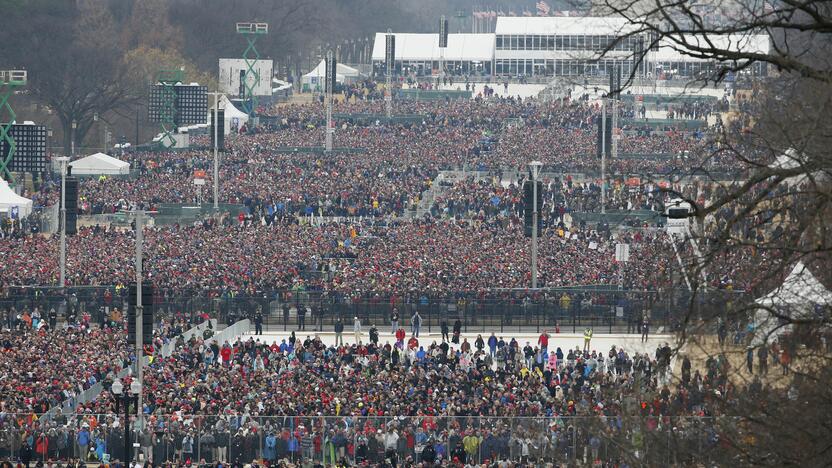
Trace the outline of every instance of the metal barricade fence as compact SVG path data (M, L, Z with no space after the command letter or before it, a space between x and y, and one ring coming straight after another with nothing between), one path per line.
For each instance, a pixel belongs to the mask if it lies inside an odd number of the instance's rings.
M98 382L80 393L53 407L40 417L45 420L51 420L59 414L72 413L75 407L95 400L104 389L103 382ZM243 320L213 335L212 339L217 339L219 343L231 340L249 330L250 324L248 320ZM181 334L182 338L186 341L195 336L202 337L204 332L209 326L213 329L217 330L217 321L213 319L197 325ZM168 357L174 353L176 341L175 337L166 337L169 339L159 351L159 356ZM126 367L115 375L119 378L124 378L132 371Z
M67 415L51 420L34 420L31 415L2 413L0 417L0 460L44 461L78 459L92 463L125 460L125 449L130 449L132 458L157 464L212 463L220 461L242 465L256 461L273 464L281 460L293 462L314 461L329 465L344 461L350 464L381 463L386 459L395 459L399 462L431 460L442 464L455 459L464 464L500 460L537 464L546 461L560 464L588 466L599 463L626 461L645 466L669 466L694 460L703 461L704 454L717 443L713 435L718 421L704 417L675 417L673 427L653 427L640 417L557 416L553 417L447 416L407 416L395 417L362 415L322 416L310 415L252 416L247 414L177 415L146 415L145 430L138 429L131 420L125 445L124 415L108 414Z
M459 319L464 332L495 330L525 332L559 328L564 331L576 332L585 327L608 333L636 333L643 318L647 317L653 330L673 331L690 314L724 314L748 301L749 297L742 291L712 290L700 291L693 297L684 289L652 290L627 290L603 285L541 289L533 293L526 290L493 290L486 292L453 292L445 294L413 292L402 295L379 292L354 293L348 294L315 290L273 290L242 294L197 289L157 290L153 306L156 320L182 320L192 324L200 323L206 315L226 325L261 314L265 327L287 328L302 325L313 330L330 330L339 316L349 324L353 317L359 317L364 325L374 324L380 328L388 326L394 310L400 315L400 326L410 327L413 315L418 311L424 331L431 332L445 321L450 329ZM86 315L92 323L106 323L113 309L125 310L127 287L71 287L63 291L55 287L12 287L0 292L0 323L10 329L23 311L32 314L36 307L42 320L46 320L51 310L55 309L59 320L82 320Z

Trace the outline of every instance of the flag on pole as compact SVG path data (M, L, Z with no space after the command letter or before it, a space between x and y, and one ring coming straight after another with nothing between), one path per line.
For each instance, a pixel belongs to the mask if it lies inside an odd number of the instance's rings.
M541 0L536 3L537 12L538 11L538 16L548 16L551 10L549 5L545 1Z

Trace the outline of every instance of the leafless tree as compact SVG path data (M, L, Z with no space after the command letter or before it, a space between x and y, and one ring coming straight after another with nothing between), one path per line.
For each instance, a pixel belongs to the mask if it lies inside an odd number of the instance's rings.
M692 238L701 251L686 250L681 268L689 280L688 313L678 318L678 349L703 361L728 363L720 395L710 394L711 406L720 416L708 424L710 447L719 449L709 461L714 464L823 466L830 457L832 429L820 414L832 412L829 336L831 301L817 291L794 290L786 280L799 264L828 288L832 269L832 238L828 230L832 209L832 124L827 114L832 102L832 6L827 2L808 0L761 2L746 0L716 2L605 0L596 5L596 13L626 18L628 24L602 56L628 37L645 37L645 48L632 56L637 63L648 63L650 51L668 47L685 56L713 64L708 73L698 76L699 83L724 83L727 77L757 73L763 65L769 73L738 83L730 111L720 115L721 126L711 131L697 154L699 163L678 176L698 175L698 188L692 191L669 191L668 196L682 197L693 206ZM769 350L773 340L788 356L788 374L760 377L745 370L748 353L756 370L761 346ZM673 461L707 462L694 456L703 447L664 444ZM714 160L733 161L732 178L716 178L708 162ZM628 457L636 463L653 465L658 462L632 456L638 449L629 438L616 433L615 442L627 447ZM671 440L680 422L671 421L659 436ZM635 66L623 87L639 80ZM718 343L713 335L729 333L727 344ZM769 363L776 367L779 356L769 355ZM638 431L643 420L633 422Z

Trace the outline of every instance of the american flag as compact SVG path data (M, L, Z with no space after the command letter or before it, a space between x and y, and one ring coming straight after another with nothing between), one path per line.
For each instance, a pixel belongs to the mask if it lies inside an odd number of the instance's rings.
M536 5L537 11L539 16L548 16L551 9L547 2L541 0L536 3Z

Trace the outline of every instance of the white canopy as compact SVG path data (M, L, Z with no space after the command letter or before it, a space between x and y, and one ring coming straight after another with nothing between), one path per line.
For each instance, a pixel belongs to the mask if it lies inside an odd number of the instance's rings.
M631 25L625 17L600 17L590 16L568 17L528 17L524 16L516 17L499 16L496 22L495 31L497 35L618 35L633 31L636 27Z
M127 175L130 171L130 164L108 155L100 152L85 157L69 163L72 169L72 175Z
M0 213L10 214L16 206L18 217L21 218L27 217L31 213L33 204L32 200L28 199L17 194L10 188L7 181L0 179Z
M325 60L321 60L321 62L311 71L302 77L302 84L314 85L322 84L326 74L326 69ZM340 83L349 82L353 81L360 76L360 72L356 69L343 64L338 63L336 67L336 80Z
M789 148L767 167L771 169L780 170L789 170L799 168L807 164L806 157L793 148ZM810 181L809 173L803 173L784 179L783 183L790 186L797 186ZM817 171L811 174L815 181L826 179L826 173L823 171Z
M684 34L660 39L657 50L650 55L650 61L657 62L695 62L711 60L692 56L697 54L683 44L687 44L693 47L713 47L727 51L748 53L769 54L771 37L764 34L708 34L700 35Z
M756 310L754 317L754 337L752 341L752 346L757 346L787 331L789 326L780 327L780 318L771 312L774 311L781 316L785 316L801 320L816 320L819 324L829 320L829 316L818 315L818 311L826 310L826 314L832 305L832 294L812 273L802 262L798 262L784 281L782 285L755 301L761 308Z
M219 100L219 108L224 111L224 132L227 136L233 130L232 125L236 125L234 128L238 129L248 121L248 115L236 108L232 102L228 98L224 93ZM178 131L185 132L201 128L208 128L210 131L211 121L211 112L214 107L210 107L207 115L205 124L199 124L186 127L180 127Z
M444 61L458 61L489 62L493 60L495 39L495 34L469 33L449 34L447 47L444 51ZM403 61L438 61L440 57L439 36L435 33L395 33L395 59ZM386 33L376 33L372 55L373 61L381 61L385 60Z
M238 129L248 121L248 115L236 108L232 102L224 94L220 96L219 104L219 108L224 111L224 134L228 136L235 128ZM180 127L178 129L179 133L188 133L193 130L202 129L208 129L210 132L211 120L211 112L213 109L213 103L211 103L204 123ZM160 139L162 135L158 133L156 140ZM233 124L237 126L232 127Z

